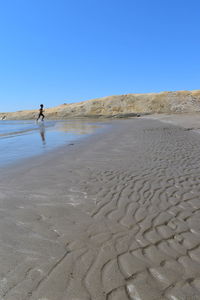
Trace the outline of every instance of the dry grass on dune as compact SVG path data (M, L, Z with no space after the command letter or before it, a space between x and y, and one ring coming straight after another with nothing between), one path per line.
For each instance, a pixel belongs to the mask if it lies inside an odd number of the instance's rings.
M47 118L56 119L63 119L71 117L113 117L124 116L132 114L165 113L179 113L196 112L200 111L200 90L196 90L192 91L185 91L167 92L144 94L130 94L104 97L85 101L77 103L65 104L56 107L45 109L45 114ZM38 113L38 110L26 110L10 113L0 113L0 118L6 115L10 119L35 119Z

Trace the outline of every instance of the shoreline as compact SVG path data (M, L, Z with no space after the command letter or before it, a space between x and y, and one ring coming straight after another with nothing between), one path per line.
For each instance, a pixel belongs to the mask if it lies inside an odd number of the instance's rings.
M0 166L0 168L2 171L8 168L11 169L16 167L27 163L35 158L39 157L43 157L60 149L61 148L71 146L75 144L79 141L81 141L95 134L99 134L103 130L111 125L111 122L107 121L96 122L92 122L92 120L84 120L84 122L76 120L76 122L72 122L69 119L65 126L69 126L65 128L67 128L66 136L62 135L62 129L60 132L59 127L61 123L65 124L66 121L56 121L55 129L52 127L51 129L48 125L44 127L44 142L37 139L35 149L33 144L29 150L26 139L27 135L25 135L24 139L19 135L14 136L15 140L16 138L15 146L8 150L9 155L4 157L7 158L7 163L5 160ZM39 127L29 129L32 132L37 134L33 135L28 135L28 138L31 139L41 135ZM14 148L21 147L20 150L14 150L19 152L16 156L15 161L12 157L14 149ZM76 133L79 124L79 127L86 126L85 132ZM53 143L54 137L50 136L52 132L59 136ZM20 145L24 143L25 147L24 148ZM25 155L23 157L23 150ZM71 135L69 138L68 134ZM6 139L4 143L5 145Z
M49 150L45 153L38 154L33 156L21 159L20 161L14 162L4 166L4 165L0 167L1 171L6 171L7 169L12 172L12 168L19 168L23 164L27 165L31 164L31 161L43 160L47 156L51 155L56 157L61 152L65 149L68 151L66 147L71 146L70 143L74 146L82 145L82 143L90 141L90 138L93 138L95 134L100 134L105 131L111 127L116 126L113 124L119 124L124 121L125 122L131 120L138 119L134 117L130 118L114 119L104 119L100 120L96 119L83 119L88 122L94 121L97 125L99 121L101 126L96 130L94 132L87 135L82 138L71 141L70 142ZM176 126L197 132L199 133L200 127L200 113L191 113L171 114L167 114L161 113L163 114L155 114L141 115L139 119L143 119L156 120L166 124L170 124ZM73 118L68 120L73 121ZM64 119L60 121L65 121Z
M1 241L0 252L1 273L0 278L0 296L7 300L36 300L40 299L57 300L108 300L131 300L137 295L143 300L164 299L184 299L184 297L198 297L200 293L199 277L200 273L200 215L199 211L200 175L199 158L200 136L191 130L143 117L124 120L112 121L112 125L68 147L61 147L44 156L37 157L23 165L5 171L4 175L0 174L0 210L1 218L0 237Z

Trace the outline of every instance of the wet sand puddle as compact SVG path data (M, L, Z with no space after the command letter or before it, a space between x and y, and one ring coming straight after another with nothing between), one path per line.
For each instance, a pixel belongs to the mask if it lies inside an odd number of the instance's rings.
M101 126L90 121L84 120L50 121L40 122L30 121L0 121L0 141L1 145L0 150L0 166L5 166L14 162L14 163L25 158L29 158L29 157L42 154L63 145L80 139L91 134Z

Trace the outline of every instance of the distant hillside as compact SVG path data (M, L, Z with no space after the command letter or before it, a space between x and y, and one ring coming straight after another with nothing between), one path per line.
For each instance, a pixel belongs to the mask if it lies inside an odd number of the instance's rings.
M167 92L143 94L130 94L115 96L110 96L102 98L99 98L77 103L69 104L63 104L59 106L47 109L45 109L45 116L50 119L64 119L74 117L120 117L133 116L137 114L167 113L196 112L200 111L200 90L196 90L192 91L185 91ZM0 120L4 115L8 119L36 119L39 110L25 110L9 113L0 113Z

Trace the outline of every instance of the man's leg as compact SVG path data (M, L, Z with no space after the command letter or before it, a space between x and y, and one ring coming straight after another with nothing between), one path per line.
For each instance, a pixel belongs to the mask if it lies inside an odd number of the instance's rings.
M41 115L42 114L39 114L37 120L38 121Z

